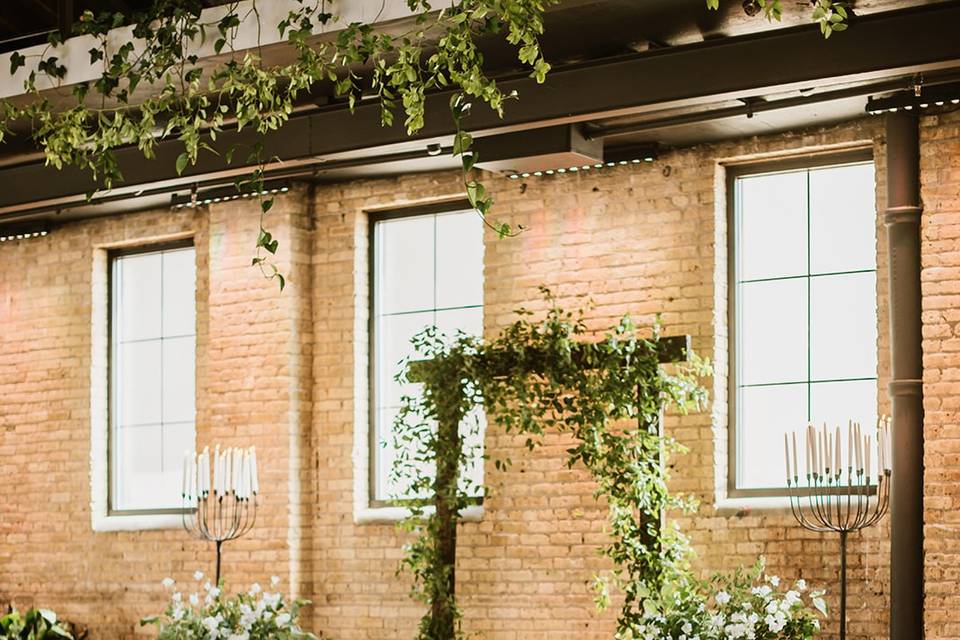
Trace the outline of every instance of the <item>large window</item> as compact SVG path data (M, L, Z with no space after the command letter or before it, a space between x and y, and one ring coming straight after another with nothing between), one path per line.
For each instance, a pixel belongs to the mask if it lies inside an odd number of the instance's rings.
M401 396L417 394L416 386L405 387L394 380L402 360L414 354L410 339L426 327L435 326L446 335L453 336L459 331L481 336L483 325L483 222L473 210L466 210L399 216L385 216L372 220L372 306L371 351L372 355L370 491L372 504L409 497L406 489L391 482L390 471L394 458L392 427ZM477 486L482 482L482 461L477 457L466 476ZM482 445L482 429L478 440L464 444L477 450ZM482 424L482 414L467 418Z
M111 256L110 381L110 512L115 513L163 512L180 508L181 467L185 450L195 450L195 254L192 246L181 244L141 250L119 252Z
M851 418L865 426L875 424L877 409L876 225L874 169L871 161L849 161L842 163L732 170L731 279L731 495L773 495L783 492L786 482L783 458L783 434L808 424L846 425Z

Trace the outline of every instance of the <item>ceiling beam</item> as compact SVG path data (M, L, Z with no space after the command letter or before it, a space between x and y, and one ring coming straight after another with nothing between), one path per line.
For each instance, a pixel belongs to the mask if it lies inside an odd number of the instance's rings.
M502 78L497 83L506 93L516 88L521 99L507 103L503 120L487 108L475 108L465 125L475 132L492 133L643 112L645 108L702 104L708 100L738 98L817 85L824 80L847 81L885 78L930 69L960 67L960 43L955 26L960 23L960 0L862 17L849 30L824 42L816 25L784 29L557 68L541 86L526 76ZM250 147L260 140L266 157L279 157L288 166L361 150L371 154L420 147L429 142L443 141L454 132L447 106L448 96L436 93L427 99L427 125L412 143L401 126L381 128L379 106L372 101L359 105L354 114L337 105L294 117L276 133L262 138L248 131L221 133L217 142L223 150L234 144ZM55 173L40 161L32 161L0 169L0 220L25 208L55 207L91 189L91 181L85 173L71 168ZM225 165L221 156L206 155L182 177L175 173L175 160L181 150L174 140L158 144L155 161L146 161L135 147L117 152L129 191L151 183L186 184L203 176L236 173L242 169Z

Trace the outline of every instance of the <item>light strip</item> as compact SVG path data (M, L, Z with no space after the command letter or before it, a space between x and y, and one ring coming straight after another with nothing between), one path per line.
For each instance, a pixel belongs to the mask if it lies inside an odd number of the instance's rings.
M291 188L287 185L275 187L268 189L264 189L258 192L246 192L217 195L213 194L221 194L224 190L209 191L205 193L198 193L195 198L191 196L175 196L173 202L174 209L179 210L185 208L191 208L229 201L287 193Z
M654 156L646 156L646 157L627 160L600 162L593 164L586 164L579 166L575 166L531 172L512 173L507 176L511 179L527 178L532 176L537 177L548 176L557 174L576 173L597 169L613 168L619 166L624 166L632 164L640 164L644 162L654 162Z
M48 235L48 230L39 230L41 231L36 231L4 235L0 235L0 242L3 242L19 240L32 239Z

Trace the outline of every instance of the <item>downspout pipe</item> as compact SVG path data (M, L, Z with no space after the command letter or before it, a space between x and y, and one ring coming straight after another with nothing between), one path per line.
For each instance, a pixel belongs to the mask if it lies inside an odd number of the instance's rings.
M918 119L912 114L899 112L886 115L887 169L887 207L884 217L887 233L890 286L890 308L891 380L889 387L892 410L891 556L891 593L890 636L892 640L920 640L924 637L923 468L923 393L922 380L921 283L920 225L922 210L920 192Z

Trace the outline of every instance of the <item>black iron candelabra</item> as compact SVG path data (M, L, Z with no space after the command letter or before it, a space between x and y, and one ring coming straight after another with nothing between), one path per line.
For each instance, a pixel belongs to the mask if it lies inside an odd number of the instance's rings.
M215 585L220 587L222 548L225 542L239 538L249 532L255 524L259 489L255 449L226 449L222 452L217 445L212 458L208 448L199 454L187 453L185 460L183 490L182 494L184 502L183 521L184 529L196 538L214 542L216 559L215 570Z
M826 426L818 430L811 425L800 436L805 440L806 456L806 468L803 474L799 471L797 448L797 432L785 437L787 480L792 513L800 525L809 531L840 534L840 640L846 639L847 561L847 539L849 534L873 525L885 515L889 504L891 475L890 424L886 417L878 420L875 449L870 435L863 435L860 424L851 422L848 427L845 467L840 427L831 432ZM876 475L871 471L871 453L876 450Z

